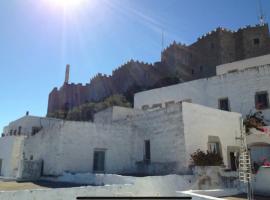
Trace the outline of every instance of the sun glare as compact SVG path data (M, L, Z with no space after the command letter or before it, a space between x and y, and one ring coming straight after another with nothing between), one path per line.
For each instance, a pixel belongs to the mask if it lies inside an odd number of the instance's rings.
M49 0L50 3L54 6L65 8L72 8L80 6L83 2L85 0Z

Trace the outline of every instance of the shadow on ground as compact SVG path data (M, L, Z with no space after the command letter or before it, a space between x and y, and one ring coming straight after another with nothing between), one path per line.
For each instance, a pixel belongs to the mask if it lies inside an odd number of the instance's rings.
M65 182L61 182L45 181L42 180L38 181L34 181L30 183L34 183L32 184L45 188L53 188L51 189L64 188L76 187L87 186L91 186L86 184L69 183Z

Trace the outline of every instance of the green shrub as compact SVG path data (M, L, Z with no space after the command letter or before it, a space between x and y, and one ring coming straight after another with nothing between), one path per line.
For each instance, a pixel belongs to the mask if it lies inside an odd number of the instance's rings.
M206 153L198 149L195 153L191 154L191 159L192 165L199 166L218 166L223 165L223 160L221 156L219 154L210 152L208 150Z
M94 119L94 114L109 107L116 106L127 107L131 107L131 104L127 101L125 97L121 95L113 95L103 100L105 101L97 102L91 102L83 104L68 111L63 110L57 111L53 113L50 113L46 116L49 117L56 118L74 121L93 121Z

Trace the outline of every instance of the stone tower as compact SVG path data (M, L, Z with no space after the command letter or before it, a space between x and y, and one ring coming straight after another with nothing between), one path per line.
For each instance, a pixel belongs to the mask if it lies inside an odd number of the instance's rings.
M69 82L69 76L70 70L70 66L68 63L66 66L65 79L64 84L68 84Z

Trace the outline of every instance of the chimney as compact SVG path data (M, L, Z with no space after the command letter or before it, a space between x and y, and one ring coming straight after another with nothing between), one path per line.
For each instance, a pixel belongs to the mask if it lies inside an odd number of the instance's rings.
M29 116L29 111L26 111L26 116Z
M70 66L68 63L66 66L65 79L65 80L64 84L68 84L69 82L69 76L70 70Z

